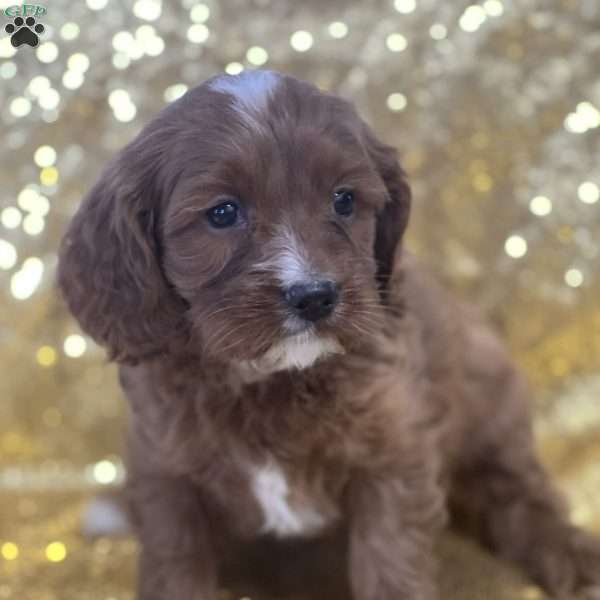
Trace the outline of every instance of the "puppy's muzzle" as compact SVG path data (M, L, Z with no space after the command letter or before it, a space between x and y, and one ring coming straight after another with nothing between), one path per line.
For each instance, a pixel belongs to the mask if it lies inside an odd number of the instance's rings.
M296 316L306 321L313 322L326 318L332 313L337 303L339 294L337 284L330 280L317 280L313 281L296 283L288 287L284 292L284 299L286 303Z

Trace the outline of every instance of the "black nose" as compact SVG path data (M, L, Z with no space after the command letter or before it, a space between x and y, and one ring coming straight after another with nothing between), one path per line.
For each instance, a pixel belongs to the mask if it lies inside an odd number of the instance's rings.
M334 281L322 280L303 283L293 284L285 291L284 295L286 303L291 307L298 316L306 320L313 322L326 317L331 314L336 304L338 296L338 288Z

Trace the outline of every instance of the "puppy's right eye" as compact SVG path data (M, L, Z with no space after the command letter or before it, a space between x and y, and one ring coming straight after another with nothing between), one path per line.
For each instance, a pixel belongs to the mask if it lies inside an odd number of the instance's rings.
M239 218L239 205L234 201L230 200L215 206L207 211L206 216L211 226L221 229L231 227L237 223Z

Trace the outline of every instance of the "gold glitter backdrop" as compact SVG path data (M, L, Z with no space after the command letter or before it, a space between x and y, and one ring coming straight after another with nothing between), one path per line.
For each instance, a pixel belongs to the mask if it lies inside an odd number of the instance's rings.
M45 27L38 46L13 48L3 28L11 19L0 14L0 599L37 600L125 600L133 598L134 541L85 536L85 506L92 498L117 486L124 476L120 455L126 408L115 383L115 370L66 313L55 292L56 249L64 227L106 160L132 137L156 110L214 73L263 66L286 71L352 98L383 138L399 147L416 195L409 244L456 292L482 305L507 338L517 360L527 371L535 391L538 439L546 461L573 503L573 520L591 528L600 528L600 9L598 0L246 0L76 0L52 0L38 19ZM541 598L540 592L463 540L447 539L442 545L445 598ZM16 2L0 0L3 9Z

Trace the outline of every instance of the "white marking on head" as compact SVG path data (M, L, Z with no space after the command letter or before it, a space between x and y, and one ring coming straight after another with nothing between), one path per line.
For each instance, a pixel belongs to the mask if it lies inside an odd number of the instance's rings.
M265 111L269 100L273 94L279 82L279 75L271 71L265 70L246 70L237 75L224 75L213 81L209 86L212 90L230 95L234 100L233 106L245 123L255 128L261 129L262 127L259 121L260 114Z
M264 523L262 529L262 533L274 533L280 536L298 535L314 532L322 528L326 520L316 511L310 507L306 507L295 509L289 505L289 487L284 473L273 461L261 468L254 471L252 482L252 490L264 514Z

